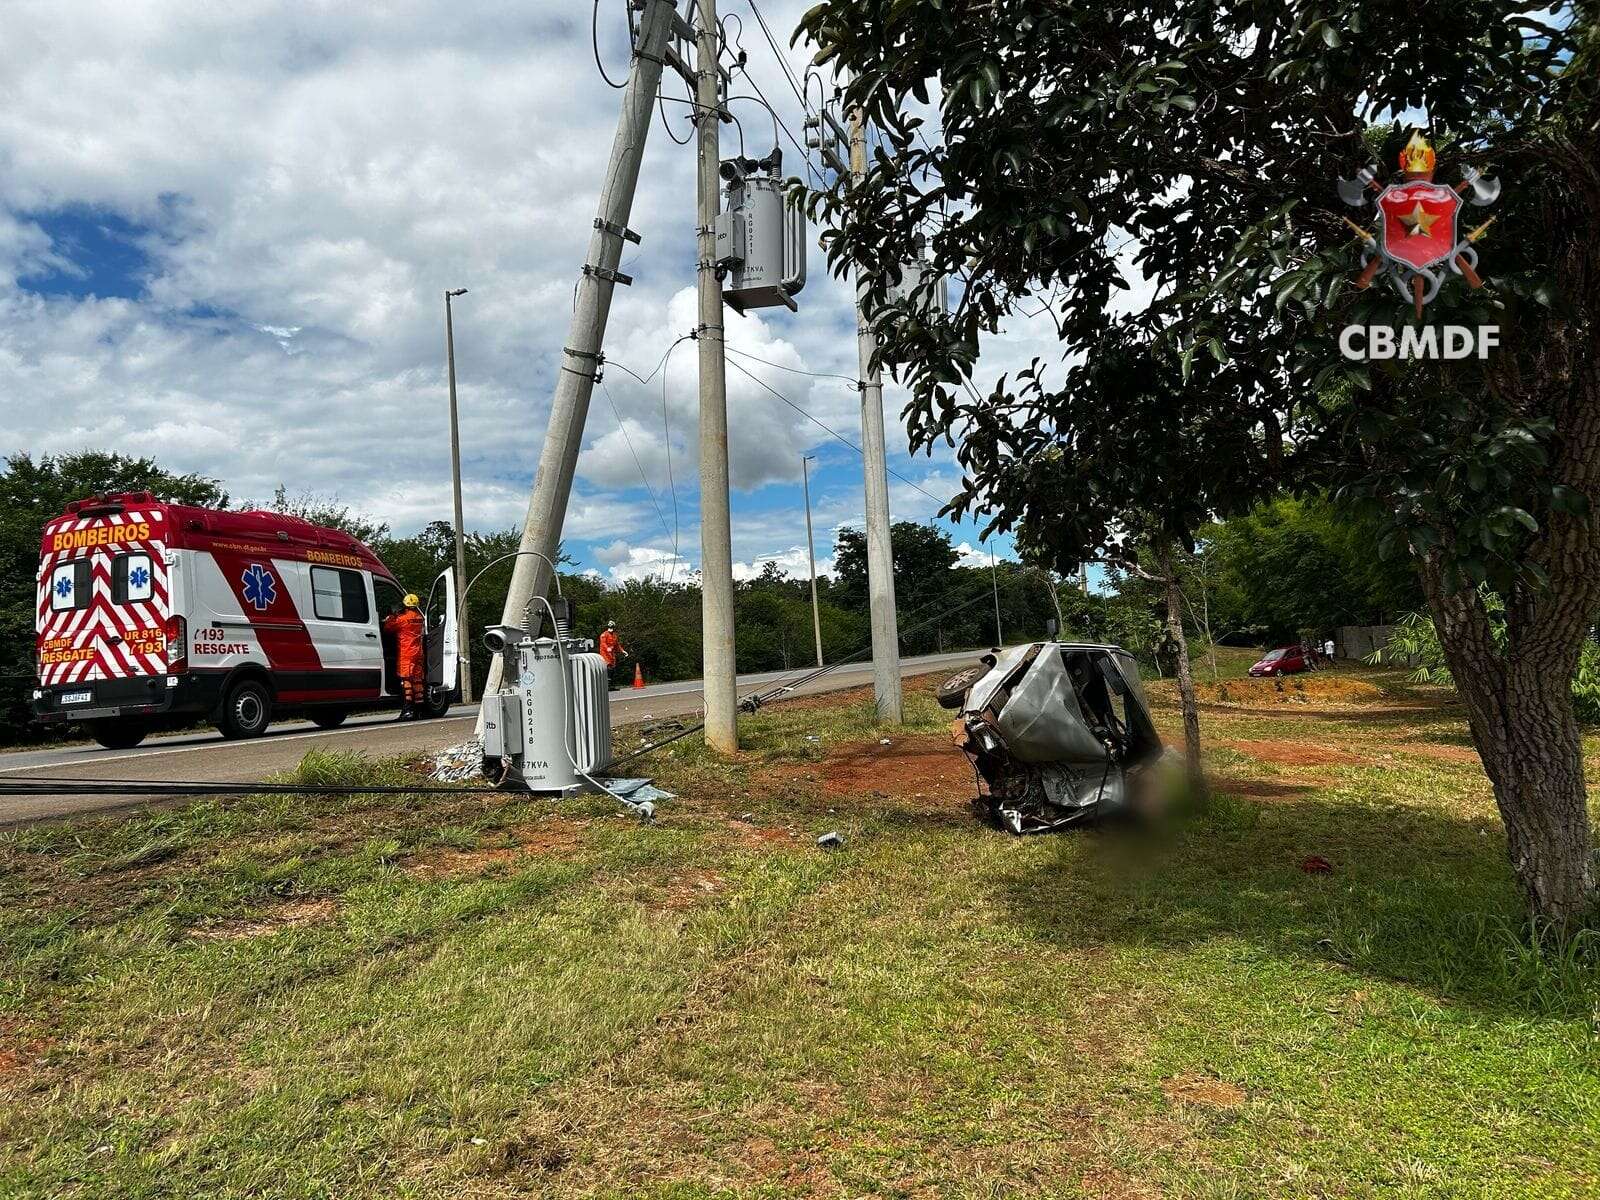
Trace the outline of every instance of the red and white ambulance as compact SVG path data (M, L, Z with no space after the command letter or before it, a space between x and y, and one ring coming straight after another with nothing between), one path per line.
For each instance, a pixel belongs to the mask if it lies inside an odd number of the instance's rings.
M44 528L37 585L36 649L39 684L33 694L35 717L44 722L81 722L101 745L116 749L137 745L151 730L208 718L229 738L262 734L277 713L301 712L321 727L334 728L353 711L398 705L400 689L392 643L382 629L382 618L400 608L405 591L370 549L350 535L291 516L263 511L229 512L162 502L142 491L79 500ZM428 627L428 715L441 715L457 695L454 579L447 570L435 584Z

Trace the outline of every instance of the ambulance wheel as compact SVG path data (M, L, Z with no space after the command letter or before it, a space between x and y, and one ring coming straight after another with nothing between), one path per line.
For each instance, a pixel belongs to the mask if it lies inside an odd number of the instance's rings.
M141 721L128 719L114 719L90 722L88 727L90 735L96 743L107 749L117 750L134 748L143 741L149 731L147 725Z
M272 717L272 696L266 685L254 679L245 679L235 684L229 691L223 704L218 726L225 739L243 739L257 737L266 731Z
M309 720L318 727L324 729L333 729L342 725L350 715L348 710L342 709L312 709L308 715Z

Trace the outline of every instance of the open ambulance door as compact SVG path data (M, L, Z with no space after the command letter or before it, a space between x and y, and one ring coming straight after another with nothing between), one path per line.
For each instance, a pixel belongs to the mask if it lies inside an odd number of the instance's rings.
M446 705L460 696L459 660L460 640L454 571L447 568L432 582L424 612L427 634L428 675L427 681L430 698L438 697Z

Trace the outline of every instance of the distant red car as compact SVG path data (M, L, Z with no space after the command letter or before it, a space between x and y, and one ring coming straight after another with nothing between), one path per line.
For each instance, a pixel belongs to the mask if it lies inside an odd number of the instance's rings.
M1249 668L1248 674L1252 677L1278 676L1314 670L1315 664L1312 653L1300 646L1288 646L1272 650Z

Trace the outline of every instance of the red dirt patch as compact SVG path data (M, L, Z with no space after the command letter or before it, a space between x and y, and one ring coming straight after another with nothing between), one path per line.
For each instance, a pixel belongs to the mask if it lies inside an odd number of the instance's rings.
M1260 799L1283 799L1306 794L1324 785L1325 781L1300 779L1292 781L1278 780L1253 780L1219 777L1212 780L1212 786L1215 791L1241 797Z
M1365 763L1368 759L1343 751L1301 743L1266 740L1236 740L1222 743L1227 747L1262 761L1292 766Z
M578 848L589 821L547 818L537 822L516 826L506 832L515 840L515 845L441 851L415 860L406 867L406 874L425 879L450 878L482 874L530 856L568 853Z
M1163 1082L1162 1088L1169 1101L1175 1104L1188 1104L1227 1110L1233 1110L1242 1107L1245 1101L1245 1094L1235 1085L1210 1077L1193 1074L1187 1074L1169 1078Z
M967 759L942 734L894 738L887 747L875 741L848 747L824 762L820 769L823 794L831 796L866 795L904 800L926 800L967 801L973 793L973 776Z
M298 899L284 902L263 910L254 917L225 920L203 925L190 930L189 936L198 940L233 941L268 935L284 929L323 923L334 918L338 911L338 904L332 899Z
M15 1019L0 1019L0 1081L25 1071L45 1055L54 1044L54 1039L27 1035L23 1023Z
M742 820L729 821L729 829L740 848L769 852L773 852L793 847L799 844L798 834L792 829L754 825Z

